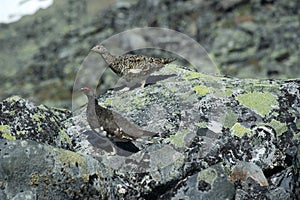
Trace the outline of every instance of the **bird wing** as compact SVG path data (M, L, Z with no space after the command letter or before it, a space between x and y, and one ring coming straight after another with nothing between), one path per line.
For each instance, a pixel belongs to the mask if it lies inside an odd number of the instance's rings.
M149 76L154 72L160 69L164 66L163 64L149 63L140 63L138 67L140 68L133 68L129 70L128 71L124 76L125 80L129 82L138 82L138 81L146 79ZM137 81L134 80L136 79Z
M140 137L147 136L153 136L158 134L150 131L146 131L142 129L136 125L132 123L125 118L121 115L119 113L113 112L113 117L116 124L122 129L124 133L131 137L135 139Z

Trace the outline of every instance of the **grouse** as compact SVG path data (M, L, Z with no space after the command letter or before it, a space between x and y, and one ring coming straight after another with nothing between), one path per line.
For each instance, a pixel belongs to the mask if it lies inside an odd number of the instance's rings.
M88 87L83 87L81 89L88 99L87 109L86 112L87 116L87 120L92 130L101 136L100 131L105 132L108 137L121 141L130 141L144 136L147 137L151 137L157 134L153 132L144 130L129 121L118 113L103 107L98 104L98 100L96 99L94 91Z
M138 55L126 54L122 56L117 56L113 55L102 45L97 45L90 50L101 55L113 72L115 72L119 77L123 77L127 82L131 83L142 82L142 88L145 84L145 79L151 74L156 71L162 68L166 64L173 62L176 58L164 58L150 57L142 55Z

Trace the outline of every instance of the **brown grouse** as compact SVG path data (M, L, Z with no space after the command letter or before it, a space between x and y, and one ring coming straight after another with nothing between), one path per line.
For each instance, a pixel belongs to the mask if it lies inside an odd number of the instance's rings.
M132 83L142 82L142 87L144 87L145 79L152 73L164 67L164 65L177 60L173 58L164 58L150 57L142 55L134 55L128 54L121 56L115 56L110 53L103 45L97 45L90 50L100 54L104 59L110 68L119 76L124 78L127 82Z
M88 87L83 87L81 89L88 99L87 110L86 112L87 116L87 120L92 130L101 136L99 132L104 130L107 134L107 136L113 139L120 139L120 141L127 141L134 140L141 137L146 136L150 137L156 135L157 133L152 132L144 130L135 125L119 114L113 111L103 107L99 105L95 95L94 91Z

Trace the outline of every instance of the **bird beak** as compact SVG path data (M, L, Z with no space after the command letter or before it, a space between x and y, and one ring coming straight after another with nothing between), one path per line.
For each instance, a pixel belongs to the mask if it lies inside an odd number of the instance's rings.
M91 50L91 51L96 52L98 52L100 48L100 47L101 46L98 45L94 46Z

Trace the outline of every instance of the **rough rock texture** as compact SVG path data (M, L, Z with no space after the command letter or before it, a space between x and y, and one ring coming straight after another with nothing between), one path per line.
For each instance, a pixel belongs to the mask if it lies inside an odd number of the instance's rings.
M18 139L23 140L29 139L34 140L41 143L45 143L59 147L66 148L66 149L73 148L69 137L65 131L65 127L61 122L67 119L71 116L71 112L67 110L63 109L53 108L49 108L45 105L35 106L33 103L18 96L14 96L3 100L0 104L0 129L1 133L0 138L2 138L10 140L14 140Z
M125 117L147 130L160 132L159 136L148 140L138 140L133 143L141 150L136 153L123 154L118 151L107 151L108 144L113 146L113 143L103 142L105 138L94 138L86 121L85 107L81 108L75 115L67 120L60 118L60 127L64 127L71 141L72 146L71 151L63 149L56 143L49 147L50 142L44 141L34 142L35 136L27 137L28 140L16 140L12 137L0 140L0 195L1 199L21 199L25 195L35 198L62 199L82 199L90 197L90 199L207 199L299 199L299 169L300 93L300 80L285 81L244 79L234 79L207 75L187 70L173 64L169 64L154 76L174 75L154 84L123 93L110 91L98 99L101 105L120 113ZM16 111L26 108L30 102L20 99L24 103L22 107L15 108ZM10 125L10 132L15 132L17 122L13 121ZM5 99L6 107L1 107L4 113L10 106ZM48 127L51 120L42 123ZM38 124L33 124L30 128L34 130ZM0 130L3 138L7 133ZM24 124L20 124L22 130Z
M136 27L167 27L184 33L195 39L205 47L220 68L223 74L240 77L296 78L300 75L299 58L299 41L300 35L299 28L300 2L296 0L277 1L259 0L246 1L238 0L178 0L174 1L166 0L145 0L111 1L116 3L111 7L104 10L109 1L69 1L55 1L54 5L48 9L40 11L34 16L25 17L21 21L11 24L1 25L0 42L1 46L0 53L0 66L3 70L0 76L0 83L3 88L0 92L0 97L6 97L17 94L26 97L34 97L36 101L42 102L48 105L71 106L70 99L74 79L80 65L88 54L90 48L117 33ZM108 81L103 81L102 87L107 89ZM128 45L128 41L124 41L123 46ZM134 38L134 42L139 41Z

